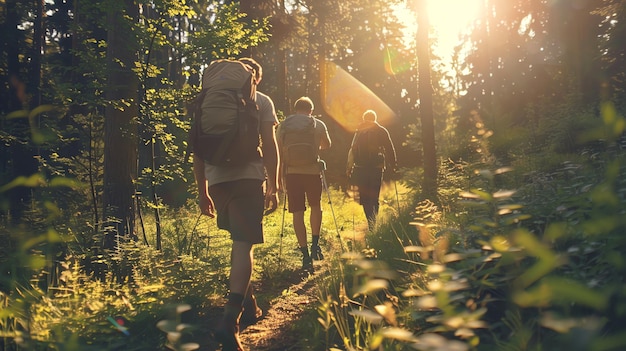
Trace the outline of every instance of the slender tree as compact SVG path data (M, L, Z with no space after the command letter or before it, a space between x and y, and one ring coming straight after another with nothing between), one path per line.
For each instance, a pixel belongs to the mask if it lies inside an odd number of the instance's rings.
M433 112L433 91L431 79L430 47L429 42L429 19L426 0L417 0L417 21L418 25L417 36L418 83L419 97L419 112L422 131L423 163L424 176L422 188L423 193L423 197L434 199L437 193L437 175L438 177Z
M604 6L605 1L593 0L576 4L569 2L557 3L552 7L551 16L552 20L553 36L562 43L562 59L564 68L573 81L573 86L583 100L592 103L598 100L602 85L606 83L605 75L600 69L600 59L599 50L602 26L601 22L606 19L598 13L598 9Z
M103 202L105 211L106 233L104 246L112 249L115 245L116 235L125 236L132 233L134 225L133 196L135 192L135 181L137 177L137 128L138 104L137 100L138 82L135 74L132 69L137 61L137 45L131 25L125 18L138 19L138 8L133 0L125 0L121 1L111 0L112 8L107 17L108 31L107 39L108 77L106 97L110 101L106 108L105 119L104 185Z

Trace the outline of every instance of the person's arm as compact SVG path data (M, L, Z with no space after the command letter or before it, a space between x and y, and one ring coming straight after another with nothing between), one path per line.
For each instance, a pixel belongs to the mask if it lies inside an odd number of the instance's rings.
M284 182L283 184L284 171L285 171L283 162L282 153L282 142L283 138L282 131L282 127L283 121L277 125L275 135L276 135L277 149L279 159L278 166L278 176L277 174L278 182L278 188L285 191Z
M389 163L392 172L395 172L397 169L397 157L393 143L389 133L387 129L383 128L382 130L384 135L382 139L383 141L385 157L385 160L389 160L388 165Z
M320 146L320 150L322 150L330 148L332 143L326 126L322 121L317 120L317 123L323 127L322 136L321 135Z
M206 215L212 218L216 217L215 216L215 210L213 202L209 195L208 190L208 183L205 176L204 169L204 161L198 156L194 154L193 157L193 171L195 178L198 192L199 202L199 206L202 214Z
M275 131L275 124L272 122L261 122L260 131L262 141L263 163L268 177L266 185L265 202L265 206L269 212L274 211L278 205L278 197L277 193L279 188L278 181L278 168L279 160L278 149Z

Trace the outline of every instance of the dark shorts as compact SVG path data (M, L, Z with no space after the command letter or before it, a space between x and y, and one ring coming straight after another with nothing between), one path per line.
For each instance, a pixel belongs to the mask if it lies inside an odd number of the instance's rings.
M233 241L242 241L257 244L264 242L262 222L264 210L263 180L256 180L245 179L216 184L209 187L209 193L214 203L217 214L217 224L219 228L229 231Z
M358 187L359 195L359 203L362 205L373 205L378 204L382 182L382 178L383 172L381 168L355 167L353 173L351 182Z
M306 174L287 174L286 179L286 184L288 199L287 201L290 213L304 211L306 210L305 199L305 195L309 206L319 207L320 205L322 189L322 182L319 174L310 175Z

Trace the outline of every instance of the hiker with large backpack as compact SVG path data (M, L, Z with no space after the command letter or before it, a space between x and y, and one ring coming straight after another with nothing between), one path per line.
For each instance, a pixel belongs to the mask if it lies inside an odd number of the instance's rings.
M363 208L370 232L374 229L379 209L379 199L384 170L396 173L397 163L395 149L388 130L377 122L377 113L372 110L366 110L362 116L362 122L358 127L354 135L348 154L347 168L346 172L348 177L358 190L359 196L359 203Z
M217 215L217 226L229 232L232 240L231 263L228 298L222 318L214 330L215 339L222 344L222 351L243 351L239 336L239 323L254 322L261 312L249 287L253 265L253 246L264 241L262 222L264 213L275 210L278 205L278 154L274 128L278 122L272 99L255 90L262 77L260 65L253 60L249 61L218 60L211 63L203 72L202 91L190 108L193 119L189 143L193 152L193 168L198 190L200 211L213 219Z
M319 245L322 217L321 201L322 185L319 151L331 147L331 142L326 125L320 120L311 115L314 108L312 100L307 97L301 97L294 104L295 114L289 116L278 125L277 132L277 140L281 156L280 169L281 182L287 192L288 211L292 213L294 228L300 250L303 256L302 267L305 271L313 272L313 260L320 260L324 258ZM308 250L307 236L304 215L306 208L305 198L310 208L310 215L309 220L312 238L311 251Z

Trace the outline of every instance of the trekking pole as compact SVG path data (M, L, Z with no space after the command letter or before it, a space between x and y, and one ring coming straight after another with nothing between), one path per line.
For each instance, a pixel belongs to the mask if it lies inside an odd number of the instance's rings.
M322 184L327 194L328 198L328 202L330 206L331 211L335 226L337 233L337 237L339 241L341 248L342 252L345 251L341 238L339 229L334 211L332 204L331 196L329 190L326 180L325 173L326 167L326 163L322 160L320 160L319 163L321 172Z
M207 221L207 255L211 254L210 253L211 245L211 238L210 223L211 222Z
M202 215L202 213L200 213L191 231L189 238L188 247L187 245L186 253L189 255L191 251L192 242L194 238L194 233L196 233L196 228L197 228Z
M355 220L355 216L353 211L352 216L352 223L353 229L352 227L353 233L353 242L357 243L356 242L356 235Z
M282 262L282 248L284 232L285 224L285 214L287 210L286 198L286 191L283 190L283 208L282 219L279 246L279 259L278 257L279 263L279 267L281 266Z
M400 209L400 205L397 186L397 181L395 179L393 180L394 184L396 199L396 201L398 209L398 215L399 217Z

